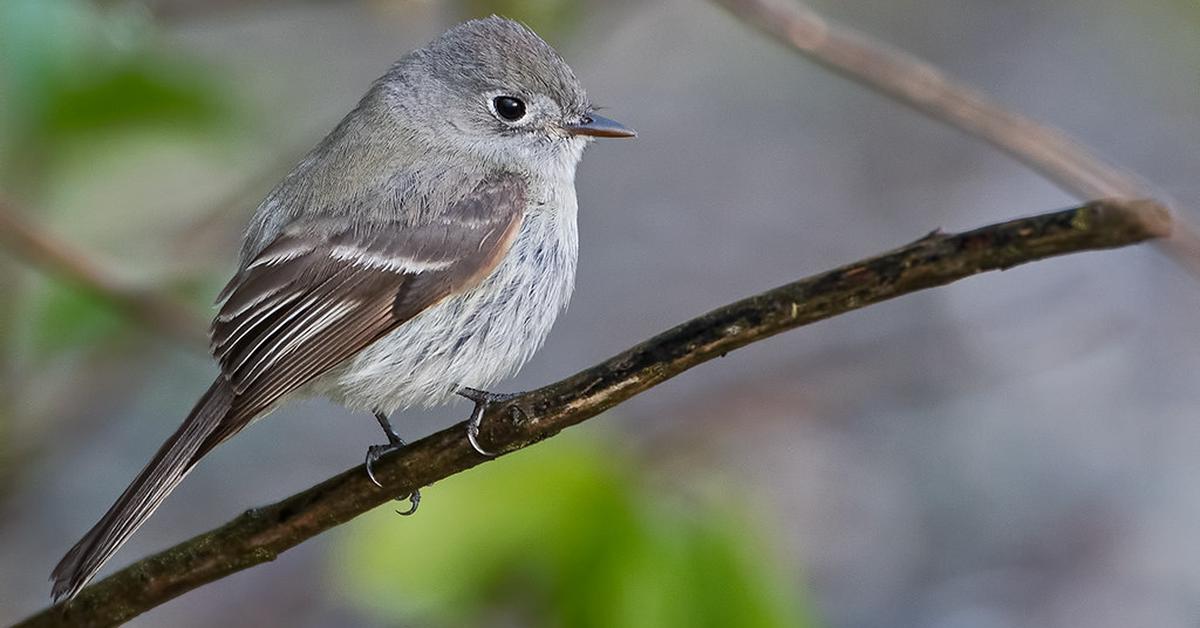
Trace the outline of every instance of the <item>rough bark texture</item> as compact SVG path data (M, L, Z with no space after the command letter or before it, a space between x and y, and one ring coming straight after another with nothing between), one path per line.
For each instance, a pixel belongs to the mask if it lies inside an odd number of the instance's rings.
M998 270L1057 255L1124 246L1169 235L1170 219L1166 209L1151 201L1098 201L1076 208L997 224L962 233L947 234L936 231L904 247L773 289L728 305L684 323L573 376L524 394L517 401L527 416L518 421L503 407L493 408L485 419L481 443L493 451L511 452L554 435L699 364L764 338L888 299L948 283L988 270ZM462 423L423 438L374 465L382 490L371 483L360 466L277 503L248 511L223 526L140 561L86 588L67 608L49 608L17 625L24 627L116 625L192 589L235 572L272 559L281 552L388 501L392 495L402 495L488 461L469 446Z

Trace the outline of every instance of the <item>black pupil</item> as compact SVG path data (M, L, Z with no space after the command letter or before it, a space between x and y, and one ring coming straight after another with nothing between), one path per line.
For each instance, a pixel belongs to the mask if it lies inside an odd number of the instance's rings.
M497 112L502 118L511 121L517 121L525 115L525 104L520 100L516 98L507 96L502 96L494 99L494 105Z

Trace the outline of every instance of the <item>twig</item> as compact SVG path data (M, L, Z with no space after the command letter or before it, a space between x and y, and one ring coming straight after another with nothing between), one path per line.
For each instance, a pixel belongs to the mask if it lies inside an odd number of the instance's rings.
M7 242L7 247L24 258L32 265L68 281L102 298L139 322L148 330L192 347L204 347L206 343L203 333L207 326L187 306L150 291L139 290L118 280L113 273L70 245L42 230L22 217L10 202L0 199L0 241Z
M825 67L911 107L936 120L966 132L1006 152L1081 200L1111 197L1124 198L1155 197L1167 205L1172 204L1164 195L1131 173L1106 162L1061 131L1004 108L968 86L951 80L935 67L907 53L875 41L861 33L828 20L793 0L713 0L738 18ZM1172 238L1164 241L1169 253L1194 273L1200 275L1200 238L1192 227L1175 217ZM1157 215L1147 215L1147 220L1158 220Z
M168 236L175 246L185 251L185 257L194 257L198 251L211 258L214 250L226 247L228 242L213 242L234 233L241 233L248 214L263 196L295 166L320 138L307 136L302 142L297 142L285 149L275 149L265 165L259 166L251 174L235 184L215 202L210 203L200 211L188 212L195 216Z
M913 292L952 282L984 271L1002 269L1057 255L1124 246L1168 235L1170 220L1166 209L1150 201L1098 201L1077 208L1010 221L959 234L935 232L902 248L780 287L709 312L559 382L521 395L516 402L525 412L525 420L513 420L500 407L490 411L484 422L483 443L492 451L511 452L550 437L699 364L775 334ZM116 625L201 585L275 558L279 553L388 501L392 495L402 495L488 461L468 445L463 423L429 436L380 461L373 469L385 487L375 488L360 466L272 505L247 511L225 525L142 560L85 589L67 609L49 608L21 623L19 627Z

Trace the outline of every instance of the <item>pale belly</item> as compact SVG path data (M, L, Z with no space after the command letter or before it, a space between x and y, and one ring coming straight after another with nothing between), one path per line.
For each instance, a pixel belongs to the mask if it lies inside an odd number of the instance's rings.
M543 343L559 313L566 307L573 288L577 245L573 194L561 211L540 210L527 216L518 237L502 262L476 289L448 298L400 326L321 379L309 392L326 395L352 409L389 412L417 405L429 406L445 402L462 386L485 389L519 369Z

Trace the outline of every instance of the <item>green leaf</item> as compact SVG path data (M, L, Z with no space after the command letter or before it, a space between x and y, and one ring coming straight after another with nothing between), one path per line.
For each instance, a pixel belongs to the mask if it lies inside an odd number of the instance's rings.
M43 132L48 138L64 140L87 133L110 132L133 128L209 128L224 119L225 111L222 104L203 81L198 81L200 70L178 63L167 63L149 56L138 56L120 60L88 76L58 84L43 114Z

